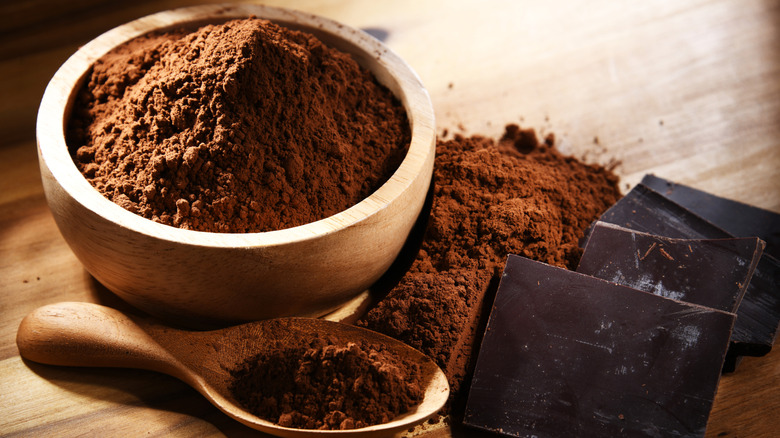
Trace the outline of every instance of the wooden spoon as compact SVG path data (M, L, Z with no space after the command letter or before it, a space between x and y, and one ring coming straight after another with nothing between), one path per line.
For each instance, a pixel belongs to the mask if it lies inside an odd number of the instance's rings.
M333 434L360 436L384 436L401 431L422 422L440 410L450 394L446 376L427 356L396 340L366 329L321 319L293 318L260 321L218 330L199 332L178 330L141 318L125 314L111 308L89 303L64 302L41 307L24 318L17 332L17 343L21 356L29 360L52 365L138 368L160 372L176 377L196 389L213 404L229 416L252 428L274 435L287 437L318 436ZM271 329L278 328L281 323L288 329L282 342L306 338L316 333L336 335L343 340L366 340L372 345L383 345L396 354L420 364L425 384L425 393L423 401L409 412L387 423L345 431L328 431L286 428L252 415L238 405L228 388L231 380L230 371L265 348L275 344L270 339Z

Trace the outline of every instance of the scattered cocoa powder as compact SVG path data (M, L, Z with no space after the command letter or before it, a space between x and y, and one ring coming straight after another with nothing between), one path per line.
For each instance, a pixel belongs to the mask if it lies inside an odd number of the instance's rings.
M251 413L282 426L296 428L338 430L353 429L388 422L420 402L423 398L422 379L419 365L396 356L382 346L370 345L364 341L345 343L331 334L301 341L299 346L287 346L254 356L232 372L233 380L230 389L236 399Z
M68 126L68 141L75 163L88 180L105 196L126 209L157 222L193 230L219 232L261 232L295 226L327 217L358 203L385 182L399 164L411 139L407 115L396 98L348 55L328 47L310 34L290 30L260 19L252 18L203 27L193 32L183 30L152 34L131 40L97 61L78 97Z
M550 135L542 142L538 141L535 131L521 129L516 125L508 125L502 138L497 141L481 136L465 137L457 135L451 140L438 142L435 166L433 199L430 216L419 251L410 268L395 287L357 324L389 335L414 347L433 358L445 372L451 385L453 397L457 397L467 373L477 339L483 303L493 293L508 254L518 254L557 266L574 269L581 255L578 242L591 222L620 198L617 177L604 167L585 164L572 157L563 156L554 147L554 136Z
M202 231L255 232L295 226L329 216L363 199L385 181L397 166L409 142L409 125L403 109L394 97L346 55L328 48L310 35L281 28L263 20L251 19L204 27L193 33L182 31L155 34L133 40L98 61L78 97L68 129L68 141L78 168L103 195L132 212L165 224ZM430 355L446 372L455 397L460 393L478 337L478 323L508 254L512 253L573 269L581 253L578 243L588 225L620 197L617 178L608 170L558 153L552 136L539 143L534 131L509 125L500 141L476 135L438 142L432 210L419 253L403 279L358 324L390 335ZM401 384L400 374L375 364L393 362L362 345L340 346L320 339L301 349L259 358L236 372L236 396L262 416L292 427L332 428L351 427L385 421L416 398L413 384L400 399L385 400L386 385ZM347 376L360 377L360 398L331 398L330 392L356 386ZM272 395L261 391L269 381L276 386ZM383 399L381 408L369 403Z

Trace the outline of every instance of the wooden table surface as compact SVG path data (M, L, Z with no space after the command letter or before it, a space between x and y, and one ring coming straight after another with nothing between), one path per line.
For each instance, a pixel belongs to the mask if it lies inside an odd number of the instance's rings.
M622 189L628 189L649 172L720 195L780 212L780 3L772 0L568 1L355 1L286 1L285 5L319 14L378 34L416 70L428 88L434 102L439 132L498 135L507 122L555 133L561 150L590 162L616 162ZM46 205L38 173L34 129L37 106L46 84L59 65L84 42L121 23L163 9L185 5L183 1L34 0L2 3L0 14L0 436L258 436L255 432L227 418L191 389L173 378L144 371L105 369L68 369L28 363L20 358L14 341L20 319L39 305L68 300L122 305L86 273L60 236ZM735 373L722 377L708 428L707 436L756 437L777 436L780 426L780 348L762 358L746 358Z

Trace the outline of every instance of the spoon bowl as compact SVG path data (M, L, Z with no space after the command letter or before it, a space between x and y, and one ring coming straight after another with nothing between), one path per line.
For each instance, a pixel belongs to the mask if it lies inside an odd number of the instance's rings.
M50 365L139 368L168 374L181 380L194 388L228 416L250 427L276 436L289 437L319 436L333 434L360 437L383 436L407 429L428 419L441 409L449 395L449 387L445 376L432 360L418 351L396 340L370 330L326 320L307 318L285 318L259 321L212 331L188 331L175 329L144 318L128 315L111 308L89 303L64 302L45 306L35 310L23 319L17 333L17 343L21 356L29 360ZM283 344L317 335L333 335L345 340L366 341L371 345L383 346L395 356L420 364L424 394L423 400L409 411L389 422L351 430L320 430L283 427L249 413L235 401L229 388L232 379L230 371L258 353ZM282 326L285 330L285 337L279 340L277 334Z

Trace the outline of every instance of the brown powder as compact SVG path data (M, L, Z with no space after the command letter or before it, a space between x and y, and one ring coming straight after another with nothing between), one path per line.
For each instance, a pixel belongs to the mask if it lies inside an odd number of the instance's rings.
M620 197L617 177L603 167L585 164L554 149L552 135L540 144L533 130L524 130L510 124L500 141L478 136L468 138L460 136L438 143L432 209L419 252L411 267L398 283L358 324L394 337L432 357L444 370L456 398L467 374L478 332L483 302L494 290L508 254L518 254L557 266L574 269L581 254L578 242L591 222Z
M393 95L347 55L327 47L311 35L286 29L260 19L247 19L203 27L194 32L177 31L145 36L132 40L97 61L78 98L69 124L68 141L78 168L101 193L125 209L158 222L187 229L217 232L260 232L296 226L330 216L359 202L386 181L400 162L411 138L406 112Z
M287 346L254 356L231 373L234 380L229 388L241 405L255 415L285 427L308 429L353 429L388 422L420 402L423 397L419 365L400 358L380 346L372 346L363 341L345 343L332 335L300 341L300 346Z

